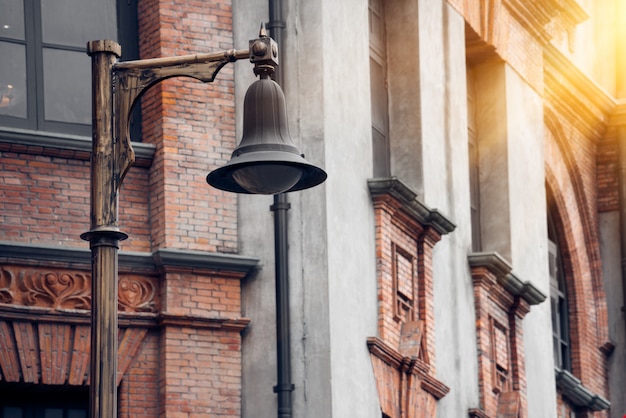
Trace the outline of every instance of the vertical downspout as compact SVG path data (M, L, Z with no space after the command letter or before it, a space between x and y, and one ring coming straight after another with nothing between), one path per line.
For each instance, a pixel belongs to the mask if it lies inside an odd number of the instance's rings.
M292 418L292 411L291 392L295 389L291 379L290 330L289 303L288 249L288 237L287 212L291 207L285 192L274 196L274 202L270 209L274 214L275 264L276 310L277 367L277 383L273 390L277 395L277 418ZM276 41L281 49L283 45L283 33L286 26L283 17L281 0L269 0L269 22L267 26L270 32L270 36ZM282 72L280 66L275 69L274 78L279 85L283 84Z
M621 270L623 293L622 318L626 321L626 125L621 124L617 126L618 157L619 205L621 256ZM626 100L626 28L622 25L616 25L617 44L616 51L616 98L621 102ZM622 2L616 2L615 22L623 21L626 16L626 5ZM625 105L620 103L618 109ZM621 113L619 109L616 113Z
M626 126L617 126L618 158L618 171L619 205L619 214L620 242L621 270L623 293L623 301L622 310L623 314L626 314Z

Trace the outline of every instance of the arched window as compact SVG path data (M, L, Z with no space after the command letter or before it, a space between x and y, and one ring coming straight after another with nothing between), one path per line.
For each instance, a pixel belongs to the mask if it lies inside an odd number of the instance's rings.
M568 308L566 280L564 267L554 223L552 217L548 215L548 224L550 284L551 313L553 336L553 344L555 367L564 370L571 371L571 349L569 327Z

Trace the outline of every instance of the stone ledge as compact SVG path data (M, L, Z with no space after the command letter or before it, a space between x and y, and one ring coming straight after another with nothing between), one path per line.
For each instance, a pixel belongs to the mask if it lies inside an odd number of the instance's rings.
M390 177L388 178L376 178L368 180L368 186L372 197L387 194L395 198L402 204L402 208L411 216L421 224L433 227L439 234L443 235L452 232L457 226L436 209L432 209L417 199L417 194L396 177Z
M510 293L515 296L519 296L525 300L531 305L536 305L546 300L547 296L530 282L521 280L513 273L511 264L496 252L484 252L480 253L473 253L468 255L468 260L471 267L485 267L491 270L496 276L498 282Z
M4 149L13 152L31 152L39 154L84 160L89 160L92 148L92 142L91 138L77 135L61 134L51 132L37 131L3 127L0 131L0 150ZM155 153L156 147L151 144L136 142L132 142L132 146L136 156L136 160L135 165L142 167L150 167Z
M561 369L555 368L556 383L562 394L575 405L581 407L594 411L599 411L608 409L610 406L610 402L602 396L595 394L585 387L580 380L567 371Z
M249 274L258 269L259 259L232 254L216 253L173 249L160 249L151 253L123 251L119 251L119 261L120 269L126 268L130 269L155 270L166 268L181 269L228 271ZM10 260L23 260L45 262L58 262L83 265L84 268L91 264L91 251L86 248L78 248L31 244L6 241L0 241L0 262L6 262Z

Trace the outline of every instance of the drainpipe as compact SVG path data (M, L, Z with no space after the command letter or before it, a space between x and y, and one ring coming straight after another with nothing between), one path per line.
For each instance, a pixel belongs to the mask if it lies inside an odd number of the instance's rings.
M277 418L292 418L291 392L295 389L291 379L290 330L289 307L288 245L287 211L291 208L286 193L274 195L274 201L270 209L274 214L275 269L276 305L277 372L277 383L273 389L277 396ZM282 48L283 33L286 25L283 19L282 0L268 0L270 20L267 26L270 32L270 36L277 42L278 46ZM279 65L274 72L274 79L279 85L283 84L282 72Z
M626 315L626 126L622 125L617 127L618 156L619 206L620 240L621 248L620 252L621 258L621 271L623 291L623 303L622 308L623 316Z

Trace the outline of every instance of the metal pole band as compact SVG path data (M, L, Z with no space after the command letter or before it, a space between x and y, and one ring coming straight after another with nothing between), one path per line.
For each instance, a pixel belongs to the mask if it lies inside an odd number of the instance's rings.
M118 58L121 57L121 46L117 42L110 40L95 40L87 42L87 55L91 56L96 53L110 53L115 54Z
M90 241L90 245L91 247L104 245L109 246L114 246L119 249L119 241L127 239L129 236L125 233L120 231L116 228L106 227L99 227L91 230L80 235L80 238L86 241ZM117 244L113 245L111 244L114 240Z
M273 388L274 393L285 392L291 392L295 390L295 385L293 384L289 384L287 385L275 385Z

